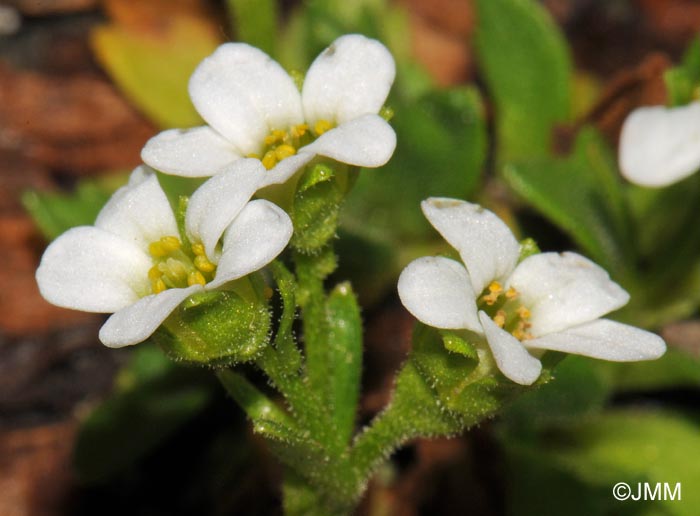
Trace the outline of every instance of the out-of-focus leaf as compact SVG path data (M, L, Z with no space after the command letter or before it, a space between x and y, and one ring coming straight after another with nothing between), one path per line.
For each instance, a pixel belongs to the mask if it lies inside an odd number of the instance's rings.
M347 201L343 215L344 227L356 234L365 235L393 242L423 240L432 236L432 230L420 211L420 202L430 196L469 197L478 184L485 153L485 131L481 100L473 88L458 88L447 91L429 93L415 103L403 103L398 100L394 106L395 114L391 122L397 133L397 149L389 163L378 170L364 170Z
M700 494L690 486L696 486L700 480L700 462L691 459L700 451L700 433L697 429L697 422L669 412L614 411L570 425L557 431L544 432L534 441L518 441L507 435L503 442L510 468L509 481L509 513L515 515L556 515L565 514L597 516L616 514L646 515L659 514L690 516L700 512ZM636 495L639 482L649 482L652 491L657 483L661 483L661 494L665 493L663 483L668 483L672 492L677 482L681 484L681 500L619 501L613 497L612 488L618 482L627 482Z
M700 92L700 38L696 37L687 50L680 65L665 72L665 80L668 92L668 103L672 106L678 106L687 104L692 101L697 99Z
M114 191L126 181L125 175L117 174L97 180L85 180L80 182L73 193L56 193L32 191L25 192L22 197L23 204L44 236L50 241L72 227L93 224L98 213Z
M513 431L521 431L526 428L539 428L547 424L567 422L600 412L609 396L611 386L607 375L597 369L595 361L582 357L571 355L556 366L552 373L553 381L542 386L538 389L526 393L514 401L506 410L504 420Z
M278 5L277 0L227 0L226 3L234 32L237 40L251 44L269 54L274 54L277 29Z
M135 350L130 365L118 375L116 392L94 410L83 423L78 434L75 450L74 461L79 478L86 483L101 483L124 471L155 448L206 406L216 386L210 379L210 375L207 371L179 366L170 361L154 346L144 342Z
M124 92L144 113L161 127L187 127L200 124L201 120L188 98L187 86L190 75L202 59L212 53L220 42L216 28L196 17L176 14L163 18L157 30L147 31L142 28L118 24L105 25L95 29L92 35L92 46L100 63Z
M549 154L551 131L555 123L565 121L570 114L571 64L564 38L543 7L533 0L477 0L477 27L475 39L478 63L484 76L488 90L495 104L498 153L498 162Z
M504 177L510 186L545 216L567 233L592 259L620 277L629 274L633 258L630 227L619 178L616 173L612 159L602 139L591 128L579 134L574 152L566 159L545 158L525 160L507 165L504 169Z
M656 360L628 363L599 362L596 367L608 376L615 389L619 391L654 391L664 389L677 388L700 387L700 360L686 353L670 348L665 355Z

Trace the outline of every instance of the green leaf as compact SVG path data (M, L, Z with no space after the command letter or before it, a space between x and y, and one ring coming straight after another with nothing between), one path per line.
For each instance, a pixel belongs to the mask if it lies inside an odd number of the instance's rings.
M697 99L700 92L700 38L696 37L691 43L686 52L680 65L665 72L664 78L666 83L668 94L668 102L670 106L679 106L687 104Z
M511 486L519 492L512 514L585 514L593 516L615 514L662 514L684 516L696 515L700 509L700 493L691 487L700 483L700 462L688 459L700 450L700 434L697 429L697 422L670 412L618 411L606 413L586 421L576 423L556 431L543 432L535 443L515 442L510 435L503 442L509 455L523 459L512 476ZM679 481L682 485L682 497L680 501L664 500L652 502L616 501L612 495L612 487L619 482L627 482L636 491L638 482L650 482L652 489L657 482L670 484L672 490ZM537 474L537 469L546 472L549 479L564 475L572 482L566 492L560 490L558 483L550 483ZM546 497L542 492L530 491L534 483L548 486Z
M561 33L544 8L533 0L477 0L477 25L475 38L477 58L496 111L496 127L499 163L522 158L549 155L551 135L554 125L567 120L571 109L571 65L566 43Z
M583 130L577 139L574 151L569 157L560 159L548 158L525 160L509 164L504 169L504 176L510 187L569 235L594 261L622 276L629 273L633 258L631 234L619 178L603 141L593 130Z
M259 357L269 343L270 315L267 304L251 295L246 298L232 291L215 291L194 294L183 302L154 333L153 339L172 359L200 365L219 366L252 361Z
M227 0L226 5L237 40L245 42L262 50L268 54L274 55L275 45L275 36L277 32L277 25L278 9L277 0Z
M187 89L189 77L202 59L212 53L219 44L219 38L214 28L202 21L192 17L179 15L168 19L158 32L149 33L142 29L116 24L101 26L94 30L91 42L98 60L110 76L134 103L140 109L162 128L195 126L201 124L201 119L190 102Z
M97 483L106 481L127 469L154 449L204 408L211 398L213 390L208 374L200 370L180 367L168 360L159 349L149 344L141 344L134 352L128 366L118 374L116 390L112 396L94 410L81 425L78 433L74 454L74 463L80 480L86 483Z
M397 134L397 148L390 162L379 170L364 170L347 201L343 214L343 225L348 231L377 240L396 242L432 239L434 232L419 210L420 202L430 196L442 196L466 198L473 194L478 185L485 156L486 140L483 110L480 97L474 88L456 88L445 91L433 91L416 100L393 98L389 101L396 114L390 121Z
M664 356L656 360L627 363L603 362L597 362L597 368L609 376L610 381L618 391L658 391L664 389L693 388L700 387L700 360L684 352L669 348Z
M359 396L362 360L362 322L356 298L349 283L344 283L337 286L329 295L326 303L328 360L330 374L327 380L326 390L330 396L332 416L337 432L337 448L343 450L349 443L354 427Z
M123 175L119 174L102 180L86 180L79 182L74 192L68 194L31 191L25 192L22 196L22 202L25 208L30 214L42 233L48 240L52 240L70 228L83 225L92 225L101 209L116 189L125 179Z

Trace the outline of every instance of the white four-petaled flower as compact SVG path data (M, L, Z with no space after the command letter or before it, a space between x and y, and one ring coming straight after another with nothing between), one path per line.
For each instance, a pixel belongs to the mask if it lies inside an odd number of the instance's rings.
M82 226L71 229L56 239L45 251L36 275L41 294L49 301L60 306L90 312L113 313L100 330L100 339L106 346L119 347L138 343L148 338L182 301L194 293L218 288L265 266L285 248L292 234L292 224L287 214L275 205L265 200L249 201L259 185L263 168L259 161L247 159L238 161L202 185L190 198L185 216L186 239L181 237L175 215L154 173L142 166L133 172L128 185L118 190L98 215L94 226Z
M225 43L197 67L189 82L189 93L194 106L208 125L186 130L168 130L152 138L142 151L142 160L153 168L170 174L193 177L212 176L232 162L243 157L260 158L267 169L261 186L284 182L318 154L348 164L367 167L381 166L390 159L396 144L395 132L379 114L395 77L395 66L392 56L380 42L358 35L347 35L339 38L316 58L306 75L301 93L288 73L261 50L243 43Z
M700 168L700 102L693 102L685 106L670 108L660 106L639 108L633 111L624 122L620 138L619 161L622 174L631 182L648 187L663 187L679 181L691 175Z
M665 351L665 342L655 334L600 317L625 305L630 297L622 288L612 281L604 270L589 260L575 253L543 253L530 256L519 262L520 246L506 225L493 213L477 205L453 199L432 198L421 203L425 216L451 246L457 250L463 263L443 257L424 257L411 262L401 274L397 288L403 304L420 321L435 328L468 330L484 337L491 350L497 365L504 375L515 382L526 385L532 384L541 374L541 362L535 357L543 350L553 350L615 361L633 361L659 358Z

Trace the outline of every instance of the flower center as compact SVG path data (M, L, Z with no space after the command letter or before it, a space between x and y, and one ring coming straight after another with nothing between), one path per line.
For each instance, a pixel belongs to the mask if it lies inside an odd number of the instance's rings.
M321 135L334 127L332 123L326 120L319 120L310 128L308 123L299 124L291 127L287 130L276 129L271 131L265 138L263 147L260 153L252 153L247 155L247 157L261 160L266 169L270 170L278 163L284 159L296 154L298 149L310 143Z
M520 341L531 339L533 337L528 331L531 326L529 320L531 316L530 310L518 301L519 293L512 286L506 291L498 281L492 281L477 300L477 308L487 313L496 324L510 333Z
M204 285L213 279L216 271L216 265L211 262L206 255L204 247L201 243L192 244L189 249L184 248L179 238L175 236L165 236L149 245L149 251L154 265L148 272L152 294L157 294L169 288L184 288L197 284Z

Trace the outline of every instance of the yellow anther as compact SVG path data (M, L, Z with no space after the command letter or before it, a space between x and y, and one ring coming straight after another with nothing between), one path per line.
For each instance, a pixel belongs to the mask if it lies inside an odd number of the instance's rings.
M516 312L521 319L529 319L531 316L531 312L526 307L522 306L516 310Z
M172 258L168 258L165 262L161 262L158 267L163 273L167 277L174 282L186 280L188 272L183 263L177 260Z
M159 279L153 280L151 282L151 289L153 293L153 294L157 294L166 290L166 285L162 279L158 278Z
M499 327L502 328L504 327L506 319L506 315L505 311L501 310L499 310L493 318L494 323Z
M275 150L275 157L277 161L281 161L286 158L296 154L296 149L290 145L284 144L279 146Z
M157 241L158 242L153 242L149 244L149 251L150 255L156 258L162 257L168 254L168 251L164 249L161 242Z
M148 277L151 282L155 281L161 278L162 274L162 273L158 268L157 266L153 266L148 272Z
M291 136L295 138L299 138L303 136L308 130L308 124L304 123L291 127L290 132Z
M512 287L511 287L506 291L505 296L508 299L515 299L518 295L518 293L516 289Z
M272 169L277 163L278 160L277 160L276 156L275 151L271 150L267 152L266 152L264 158L263 156L262 162L263 166L268 170Z
M194 266L198 269L203 272L211 272L215 270L216 266L208 260L208 258L204 255L197 255L194 260Z
M160 243L162 249L168 253L180 249L181 245L180 241L177 237L173 236L166 236L161 238Z
M323 134L329 130L333 128L333 123L332 125L329 121L322 119L317 121L314 125L314 132L315 132L317 136L319 136Z
M187 281L189 287L196 284L204 285L206 284L206 280L200 271L193 271L188 274Z
M503 288L501 284L497 281L493 281L488 287L489 292L498 294L498 293L502 292Z
M205 254L205 248L203 244L199 243L194 243L196 244L192 244L191 249L194 255L197 256L204 256Z
M512 334L515 338L522 341L526 334L520 328L516 328L512 333Z
M284 141L287 136L287 132L280 130L273 130L266 138L265 136L264 143L267 145L271 145L275 143Z
M247 158L258 159L260 159L260 155L256 153L250 153L246 155Z

